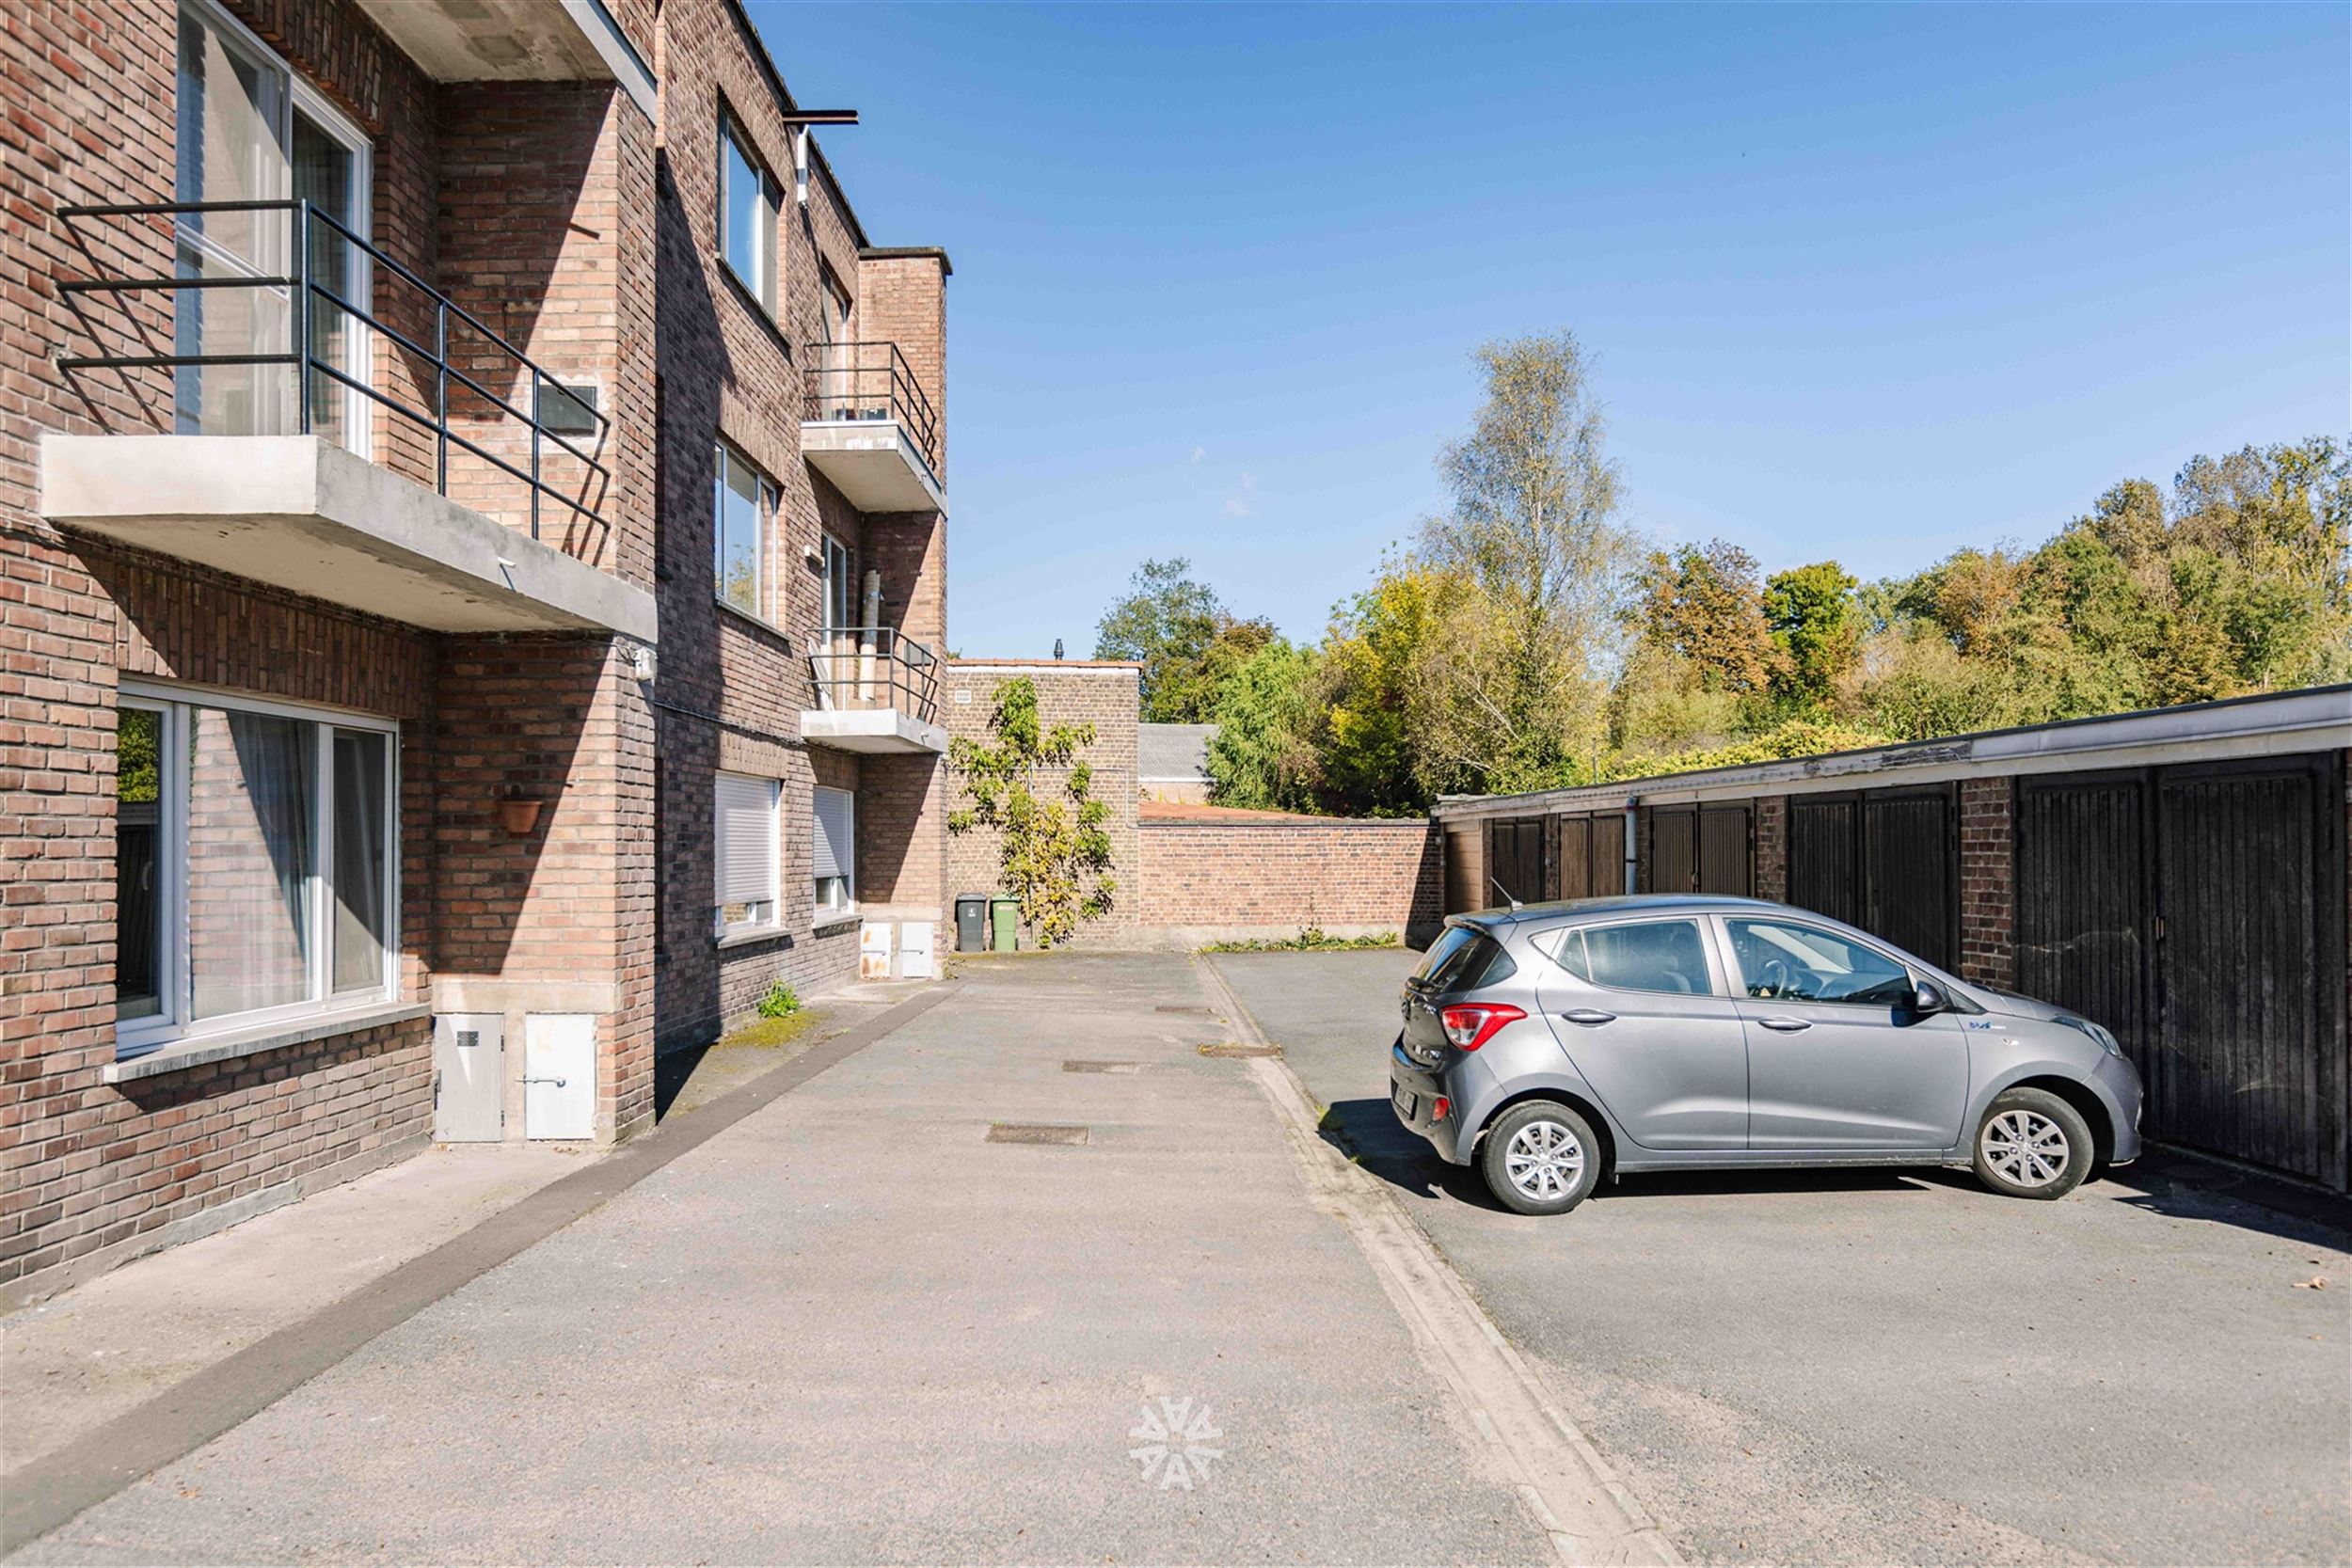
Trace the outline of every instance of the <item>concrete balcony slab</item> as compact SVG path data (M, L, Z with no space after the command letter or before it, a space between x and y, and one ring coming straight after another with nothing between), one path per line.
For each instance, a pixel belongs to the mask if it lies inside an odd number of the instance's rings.
M401 477L320 436L48 436L41 443L41 515L62 530L105 538L422 628L453 632L587 632L623 635L651 645L658 636L653 594Z
M894 708L878 708L805 710L801 715L801 737L809 745L862 753L943 753L948 745L946 728Z
M917 445L898 420L805 420L802 426L803 452L809 465L830 481L853 506L866 513L946 512L946 494Z

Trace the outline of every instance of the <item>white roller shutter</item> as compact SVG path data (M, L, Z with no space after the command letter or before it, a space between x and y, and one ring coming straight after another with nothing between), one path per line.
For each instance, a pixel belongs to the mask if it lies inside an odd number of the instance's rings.
M854 833L855 796L850 791L818 785L815 791L815 838L813 847L814 877L818 880L837 877L854 886Z
M715 833L716 903L721 906L772 901L776 895L778 781L723 772L716 776Z

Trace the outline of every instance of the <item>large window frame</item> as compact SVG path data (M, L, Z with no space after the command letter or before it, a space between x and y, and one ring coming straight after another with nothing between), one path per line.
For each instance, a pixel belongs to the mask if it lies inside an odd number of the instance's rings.
M363 239L373 235L373 142L367 134L253 31L214 0L180 0L176 14L208 30L225 53L275 81L275 147L250 149L255 162L247 173L255 199L288 199L294 194L294 146L298 120L350 156L350 184L343 209L331 214ZM291 235L291 214L233 215L181 214L174 220L179 276L300 276L285 246ZM312 277L362 309L372 308L373 261L367 252L333 235L325 258L314 258ZM314 295L309 303L314 347L321 325L339 326L346 336L341 369L358 382L373 384L373 350L369 325ZM373 400L357 388L320 375L311 392L340 400L340 429L331 436L358 456L373 456ZM300 378L293 377L280 408L277 398L252 411L261 434L292 433ZM204 373L290 374L290 368L182 368L174 400L182 404ZM288 289L258 288L225 291L270 300L293 311ZM251 256L207 230L216 224L249 236ZM177 124L183 103L175 103L175 127L185 155L189 139L202 140L200 128ZM201 194L185 189L185 166L176 172L177 201L197 201ZM183 294L177 317L196 309L199 296L192 290ZM186 410L176 417L183 433L190 433ZM332 236L322 225L317 237Z
M783 847L781 779L720 769L713 780L713 933L719 940L770 934L782 929L781 864ZM766 847L763 882L757 886L730 883L729 875L734 857L729 824L733 819L725 794L729 788L748 785L765 791L764 826ZM745 913L731 920L729 911L739 907Z
M714 446L714 595L721 604L771 625L776 621L769 604L770 570L780 489L762 468L723 439ZM750 481L754 520L750 601L748 605L730 592L728 576L729 547L727 512L730 496L741 500L747 495L736 483L739 476Z
M723 108L719 116L717 139L717 225L719 256L725 268L755 299L772 323L780 311L778 238L782 221L782 189L738 119ZM748 238L748 253L739 266L735 254L737 238ZM736 229L749 215L753 230L748 236L739 236Z
M117 1057L127 1060L165 1047L269 1024L371 1009L397 1000L401 959L401 893L400 728L396 721L352 712L207 689L124 679L120 684L119 706L157 715L154 895L160 913L154 951L158 987L152 1013L117 1022ZM304 997L297 1001L198 1018L190 918L191 869L189 849L191 721L198 709L285 720L308 726L304 743L311 752L306 801L310 853L301 934L305 949ZM338 849L336 743L340 735L375 735L382 742L379 932L382 948L376 973L360 983L338 989L334 966Z
M853 917L857 909L855 859L856 823L856 798L853 790L818 784L813 791L811 813L813 911L819 923ZM828 803L839 813L840 840L836 843L825 818ZM826 855L831 854L834 874L826 875Z

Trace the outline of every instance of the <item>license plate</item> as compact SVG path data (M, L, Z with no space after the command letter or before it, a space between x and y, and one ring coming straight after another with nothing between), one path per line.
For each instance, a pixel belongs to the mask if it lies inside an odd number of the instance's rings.
M1412 1120L1417 1097L1399 1086L1392 1090L1392 1104L1400 1117L1408 1122Z

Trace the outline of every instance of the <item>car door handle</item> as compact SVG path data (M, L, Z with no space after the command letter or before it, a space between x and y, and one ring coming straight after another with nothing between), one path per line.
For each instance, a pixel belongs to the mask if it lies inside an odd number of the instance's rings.
M1785 1018L1763 1018L1756 1021L1763 1027L1778 1032L1792 1033L1803 1031L1811 1027L1809 1021Z
M1566 1021L1582 1025L1596 1026L1613 1022L1616 1015L1603 1010L1589 1008L1580 1008L1566 1011L1559 1015Z

